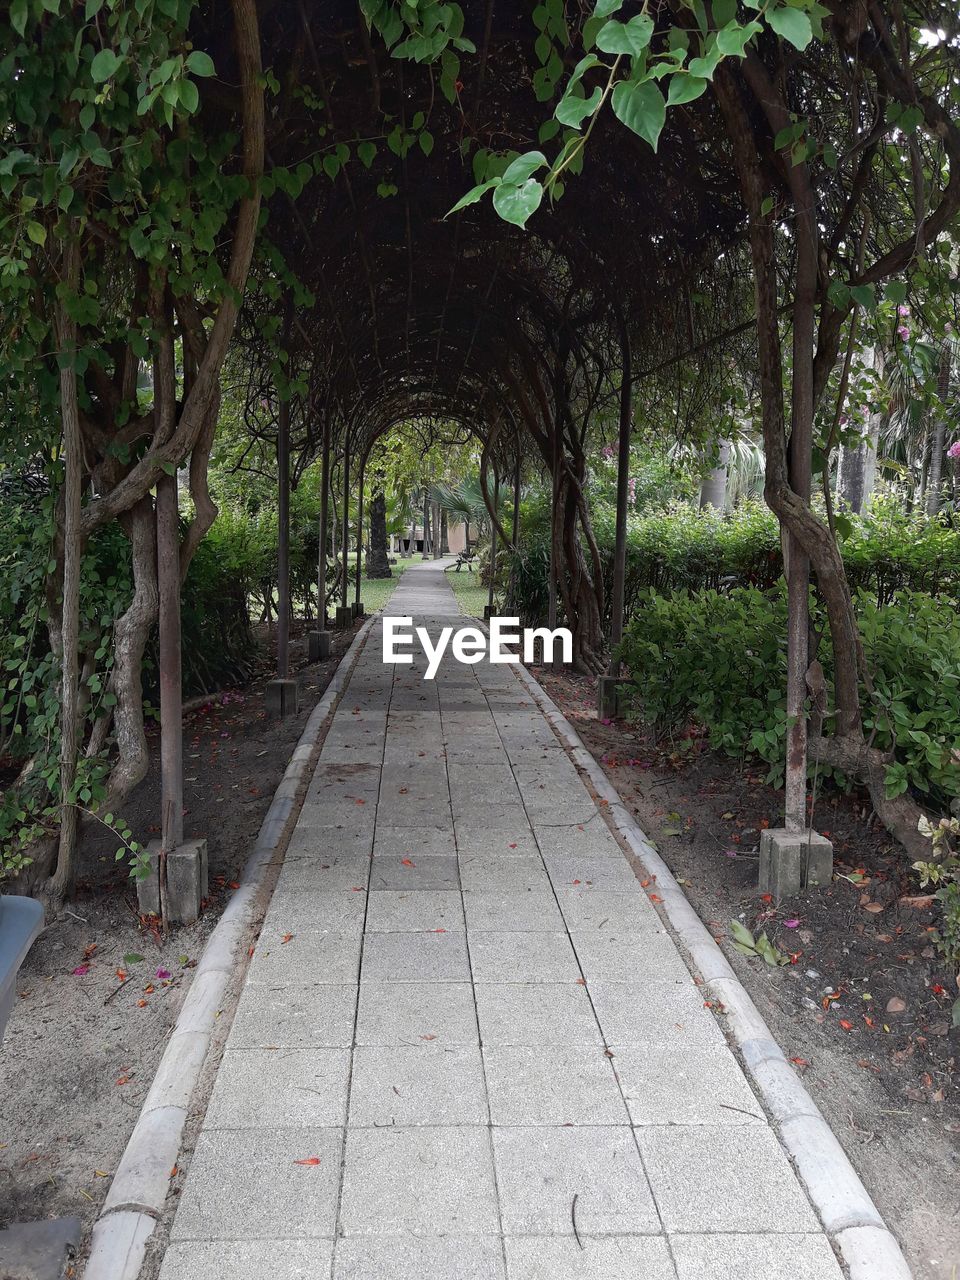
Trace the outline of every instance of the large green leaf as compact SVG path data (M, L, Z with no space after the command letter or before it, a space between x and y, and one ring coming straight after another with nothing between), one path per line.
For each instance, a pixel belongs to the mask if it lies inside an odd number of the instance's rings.
M556 119L565 125L579 129L586 118L594 114L600 104L602 97L602 89L598 85L588 99L569 95L565 96L558 105L555 112Z
M670 81L667 102L667 106L678 105L694 100L702 95L707 87L707 80L702 78L682 73L677 73L672 76Z
M798 9L786 6L768 10L764 16L772 29L785 40L798 49L803 50L811 42L813 35L810 19L807 14Z
M110 48L103 48L94 56L91 66L91 72L95 83L103 83L114 75L122 60Z
M546 156L541 151L533 151L518 156L507 166L502 175L503 183L518 185L530 177L541 168L547 167L548 163Z
M640 14L625 23L612 19L603 26L597 34L596 44L599 49L607 53L640 56L649 45L654 31L654 21L645 14Z
M612 97L612 106L617 117L629 128L649 143L655 151L666 119L666 103L657 85L650 80L642 83L621 82L615 87Z
M539 206L542 200L543 192L542 184L534 178L530 178L518 186L504 182L499 185L494 193L493 202L496 211L504 220L520 227L525 227L526 222Z

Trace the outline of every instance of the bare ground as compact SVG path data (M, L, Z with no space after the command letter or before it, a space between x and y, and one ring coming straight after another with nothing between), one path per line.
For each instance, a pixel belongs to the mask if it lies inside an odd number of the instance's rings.
M204 945L234 889L265 814L309 714L321 696L354 633L335 633L331 660L308 666L301 638L292 641L292 662L302 682L300 714L279 722L266 717L263 689L272 672L266 663L251 685L224 693L184 719L186 834L208 838L212 894L197 925L174 931L166 941L138 915L135 887L114 857L117 841L106 831L85 836L77 895L67 910L48 923L19 972L19 997L0 1049L0 1225L74 1214L83 1221L85 1243L153 1078ZM159 809L159 773L154 749L150 774L128 800L124 813L137 839L144 843L156 834Z
M759 831L778 822L783 796L762 781L763 769L710 752L695 731L678 741L657 744L641 725L597 720L594 682L579 677L537 670L537 674L667 862L743 982L788 1058L792 1060L906 1253L917 1280L956 1280L960 1273L960 1030L951 1030L951 1007L958 989L930 940L936 913L921 897L907 858L874 821L862 797L827 794L819 799L815 825L834 841L836 877L831 887L777 905L762 898L757 887ZM792 962L777 969L739 954L730 943L730 921L735 917L756 933L762 929Z

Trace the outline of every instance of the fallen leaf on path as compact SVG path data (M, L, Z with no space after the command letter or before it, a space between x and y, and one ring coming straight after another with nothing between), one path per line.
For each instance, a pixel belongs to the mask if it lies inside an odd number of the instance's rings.
M310 1157L294 1160L293 1163L297 1165L309 1167L315 1167L321 1165L321 1159L317 1156Z

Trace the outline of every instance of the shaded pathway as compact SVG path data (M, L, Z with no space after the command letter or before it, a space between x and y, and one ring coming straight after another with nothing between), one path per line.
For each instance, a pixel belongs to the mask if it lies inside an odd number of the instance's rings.
M331 726L257 945L174 1222L160 1280L414 1280L715 1280L789 1274L792 1280L839 1280L840 1270L795 1174L678 952L552 729L508 666L463 666L447 658L435 682L423 681L423 655L411 666L383 666L378 622L373 629ZM406 570L389 610L435 627L454 621L456 600L435 563Z

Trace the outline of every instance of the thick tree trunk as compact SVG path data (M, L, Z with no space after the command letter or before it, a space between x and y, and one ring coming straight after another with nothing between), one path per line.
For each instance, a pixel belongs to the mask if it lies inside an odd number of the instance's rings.
M392 571L389 563L387 543L386 510L386 498L382 489L378 489L372 497L370 505L370 529L366 560L366 577L379 579L392 577Z
M730 451L730 440L719 440L718 445L718 463L702 480L699 506L701 510L710 507L721 511L725 510Z

